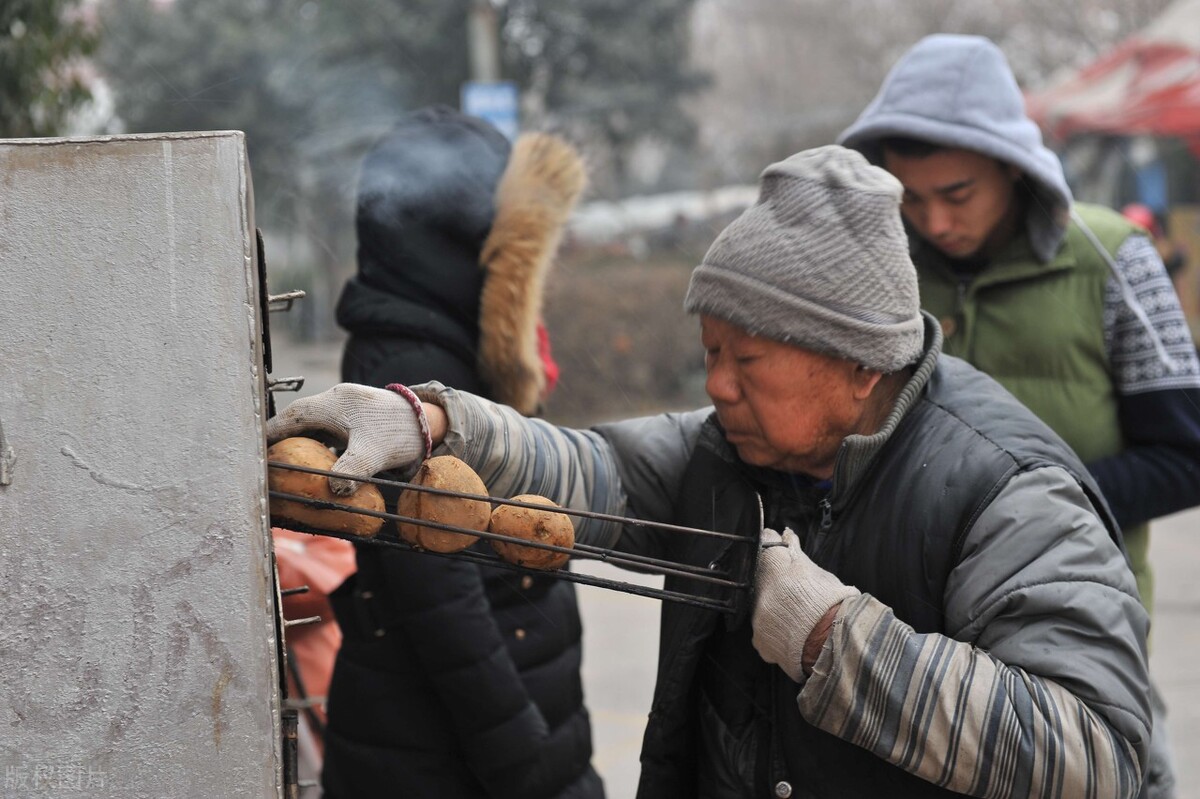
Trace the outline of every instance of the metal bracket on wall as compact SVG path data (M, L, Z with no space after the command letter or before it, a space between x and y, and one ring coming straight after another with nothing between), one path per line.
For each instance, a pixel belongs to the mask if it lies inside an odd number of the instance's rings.
M12 448L7 442L5 438L2 424L0 424L0 486L7 486L11 484L13 477L13 473L17 459L15 453Z
M294 377L286 377L278 378L268 377L267 382L267 390L270 392L284 392L299 391L303 386L305 379L302 375Z
M283 312L290 311L294 301L302 299L306 296L306 292L302 290L294 290L277 295L268 295L268 308L269 312Z
M299 779L298 736L298 712L294 707L281 710L281 724L283 736L282 767L285 799L299 799L300 793Z

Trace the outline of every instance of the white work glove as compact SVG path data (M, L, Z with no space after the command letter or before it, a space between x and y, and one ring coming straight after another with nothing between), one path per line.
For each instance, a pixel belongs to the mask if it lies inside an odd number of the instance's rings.
M284 411L267 421L266 434L270 443L311 430L325 431L348 445L331 471L369 477L388 469L409 469L429 457L432 447L429 426L421 401L406 387L394 384L382 389L344 382L316 395L295 400ZM340 495L351 495L359 484L351 480L330 477L331 491Z
M767 527L761 533L756 575L755 602L752 620L754 648L766 662L779 665L793 681L799 682L803 679L802 656L805 645L815 626L830 608L861 593L858 589L843 584L836 576L814 564L801 548L798 538L789 528L782 535Z

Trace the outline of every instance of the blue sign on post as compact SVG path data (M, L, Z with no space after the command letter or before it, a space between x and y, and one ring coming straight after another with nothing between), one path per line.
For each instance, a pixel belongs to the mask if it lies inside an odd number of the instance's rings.
M519 131L518 92L516 84L511 81L479 82L470 81L463 84L461 90L461 110L465 114L482 118L493 125L511 140L515 139Z

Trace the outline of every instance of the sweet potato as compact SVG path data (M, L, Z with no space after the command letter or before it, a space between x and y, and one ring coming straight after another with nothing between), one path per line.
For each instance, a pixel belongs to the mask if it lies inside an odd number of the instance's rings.
M492 513L489 528L491 532L541 543L570 548L574 546L574 529L570 517L562 513L508 505L500 505ZM533 568L549 570L558 569L568 561L569 554L534 547L524 546L504 541L492 540L491 545L503 559L512 563ZM522 495L512 498L516 501L559 508L551 499L536 495Z
M291 500L272 499L270 503L272 525L288 527L291 522L314 528L364 537L372 537L378 533L384 520L380 518L346 511L319 508ZM354 494L344 497L333 494L330 490L327 476L271 467L268 470L268 485L271 490L378 512L386 510L384 500L377 486L362 482ZM338 458L323 443L309 438L293 437L279 441L267 450L267 460L331 471Z
M436 456L425 461L410 482L418 485L486 497L480 500L446 496L410 489L402 492L397 503L397 514L404 516L481 531L486 530L490 516L490 504L486 498L487 490L479 476L464 462L453 456ZM397 521L397 526L401 537L416 548L442 553L459 552L478 541L478 536L441 530L414 523Z

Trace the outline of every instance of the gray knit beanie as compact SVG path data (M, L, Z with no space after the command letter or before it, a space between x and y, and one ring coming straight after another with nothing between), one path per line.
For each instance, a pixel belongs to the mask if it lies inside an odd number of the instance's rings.
M720 234L692 275L684 305L687 312L708 315L733 323L747 332L853 361L882 372L893 372L917 361L924 345L917 281L899 211L902 188L897 180L883 169L870 165L862 154L833 144L801 152L762 171L759 199Z

